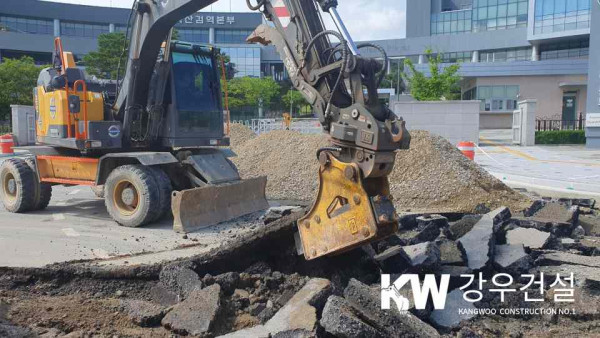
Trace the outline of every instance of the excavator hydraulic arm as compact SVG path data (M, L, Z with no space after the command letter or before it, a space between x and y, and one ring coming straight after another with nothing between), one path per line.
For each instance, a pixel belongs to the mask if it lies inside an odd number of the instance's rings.
M250 9L261 10L272 24L260 25L247 41L274 45L278 50L294 86L312 106L331 142L331 147L319 149L317 156L320 164L318 194L310 211L297 222L305 258L309 260L346 251L389 236L398 230L398 219L389 189L388 176L393 170L396 151L409 148L410 136L402 119L397 117L379 101L377 90L387 70L387 55L383 49L370 43L355 44L336 10L338 0L259 0L255 6L249 3ZM364 48L373 48L381 53L381 60L360 56L360 50ZM338 30L326 30L320 13L329 13Z
M383 49L371 43L354 43L337 11L337 0L245 0L251 10L260 11L270 23L259 26L247 41L275 46L283 61L293 85L311 105L331 143L330 147L319 149L317 156L320 163L318 196L311 210L298 224L306 258L311 259L345 251L391 234L397 230L398 222L389 191L387 176L392 172L397 150L409 148L410 137L403 120L392 113L388 107L379 101L377 90L387 71L388 57ZM149 84L154 74L168 73L168 62L156 63L162 43L169 40L172 27L181 19L210 5L218 0L136 0L134 7L127 69L113 111L116 119L122 122L123 142L125 146L147 141L145 137L139 138L140 122L145 115L149 122L146 130L154 130L159 119L151 117L161 114L161 110L147 108L162 106L161 91L152 92ZM381 52L381 59L361 56L360 51L366 47ZM322 14L329 14L337 29L331 31L325 28ZM180 210L191 199L184 196L180 193Z

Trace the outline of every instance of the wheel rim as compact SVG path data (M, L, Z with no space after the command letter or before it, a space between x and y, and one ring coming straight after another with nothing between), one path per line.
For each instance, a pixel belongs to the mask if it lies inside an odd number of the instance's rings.
M130 216L134 214L139 207L140 195L134 184L128 181L124 180L117 183L113 192L113 198L114 204L116 208L122 215L126 216Z
M2 183L2 188L5 198L11 202L15 200L17 196L18 191L15 177L12 173L8 172L3 176Z

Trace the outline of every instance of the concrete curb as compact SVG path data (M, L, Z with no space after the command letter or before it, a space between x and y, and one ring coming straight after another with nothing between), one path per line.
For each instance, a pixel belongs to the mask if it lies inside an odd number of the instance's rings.
M530 177L521 175L493 172L488 172L492 175L500 180L507 185L513 188L524 188L531 192L535 192L541 195L549 197L580 197L600 199L600 185L587 183L568 181L555 180L543 178Z

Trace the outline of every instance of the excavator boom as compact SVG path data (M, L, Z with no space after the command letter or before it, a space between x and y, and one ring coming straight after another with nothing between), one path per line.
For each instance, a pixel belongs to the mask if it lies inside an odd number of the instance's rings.
M319 173L319 192L311 211L298 223L305 257L309 259L342 252L396 232L398 223L389 192L387 177L393 169L396 151L409 148L410 137L401 118L397 118L387 107L379 102L377 89L387 70L387 56L384 50L374 44L354 44L337 10L337 0L246 0L249 9L261 12L270 23L259 26L249 38L249 42L275 46L283 61L293 85L311 105L331 143L330 147L318 150L317 157L321 165ZM217 0L138 0L134 6L127 69L113 111L116 119L122 122L123 144L130 147L147 146L162 137L159 126L165 114L164 90L174 60L168 60L171 51L165 50L163 60L157 63L163 42L170 48L170 32L178 20L212 4ZM184 231L200 226L205 226L265 207L264 180L240 181L237 171L227 180L210 181L214 157L223 164L226 158L213 153L205 155L190 150L177 153L178 159L200 179L195 189L178 191L173 196L172 206L177 230ZM362 48L373 48L381 52L381 60L360 56ZM331 16L338 30L326 30L322 14ZM174 141L162 142L173 147L185 147L177 137ZM174 48L183 48L175 43Z

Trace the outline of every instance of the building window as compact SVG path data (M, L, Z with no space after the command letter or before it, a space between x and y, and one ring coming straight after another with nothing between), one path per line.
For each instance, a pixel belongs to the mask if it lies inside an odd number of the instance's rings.
M462 98L464 100L476 100L477 98L477 88L475 87L468 90L463 93Z
M472 10L468 9L469 10L461 10L445 12L431 15L431 35L452 34L470 32L472 29Z
M246 38L252 34L253 30L239 30L219 29L215 29L215 42L218 43L241 44L246 43Z
M235 77L242 77L249 76L252 77L261 77L261 51L259 47L222 47L221 52L229 56L236 72Z
M560 32L581 29L585 29L590 27L590 18L591 0L537 0L535 4L535 13L534 34L542 34Z
M179 40L188 42L197 43L209 43L210 39L209 38L209 29L178 29L179 35Z
M433 35L462 33L467 32L476 32L492 30L507 29L527 26L528 16L528 0L473 0L472 5L468 9L462 10L445 11L431 15L431 34Z
M80 37L89 38L97 38L99 35L109 33L109 24L93 24L70 22L61 22L61 35L66 36Z
M540 47L540 60L561 59L567 59L582 58L587 59L589 55L589 40L587 39L585 40L574 40L557 43L542 45Z
M54 34L54 24L52 20L43 20L32 18L22 18L7 16L0 16L0 30L10 31L22 33L37 34L43 34L50 35Z
M527 47L523 48L518 48L484 51L480 52L480 62L502 62L525 61L531 61L532 49L531 47Z
M473 0L473 31L475 32L492 30L507 29L527 26L528 14L528 0Z
M501 85L499 86L480 86L463 93L463 99L475 99L475 97L481 101L481 111L511 111L515 110L517 97L520 89L518 85Z
M443 53L442 56L442 62L445 63L469 62L471 62L471 58L472 54L471 52L454 52L450 53Z

